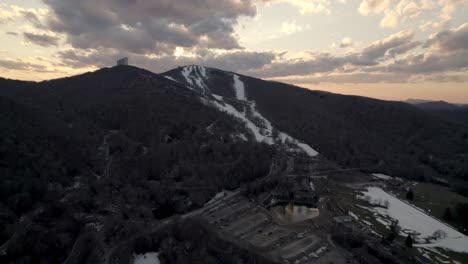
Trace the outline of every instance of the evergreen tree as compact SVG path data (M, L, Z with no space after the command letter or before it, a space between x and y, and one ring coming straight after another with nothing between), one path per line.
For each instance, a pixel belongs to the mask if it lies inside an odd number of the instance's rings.
M413 200L414 198L414 194L412 190L413 189L409 189L406 195L406 198L409 200Z
M410 234L409 233L405 241L405 245L409 248L412 248L413 244L413 240Z
M443 216L444 220L449 221L451 221L453 219L452 214L450 208L446 208L446 209Z
M389 243L393 242L398 235L399 231L400 231L399 222L400 221L397 220L393 221L390 227L390 232L386 239Z

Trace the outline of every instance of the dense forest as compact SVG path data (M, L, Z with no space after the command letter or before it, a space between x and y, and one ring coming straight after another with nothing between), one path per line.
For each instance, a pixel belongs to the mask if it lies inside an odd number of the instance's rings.
M271 161L278 151L270 146L240 139L237 135L245 132L244 126L225 114L204 105L185 87L177 86L161 76L132 67L117 67L75 77L40 83L22 83L15 87L4 85L1 89L0 108L4 114L0 117L1 142L0 147L1 193L0 244L9 243L6 255L0 256L6 263L10 261L28 263L32 261L59 263L64 262L76 242L89 240L98 248L100 243L106 244L121 239L142 228L152 219L160 219L178 213L183 213L201 206L221 189L236 189L242 184L268 175ZM94 238L89 234L90 222L100 222L104 237Z

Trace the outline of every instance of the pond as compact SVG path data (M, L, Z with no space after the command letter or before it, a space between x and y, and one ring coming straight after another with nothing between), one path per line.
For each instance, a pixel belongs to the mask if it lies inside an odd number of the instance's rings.
M274 206L270 207L270 211L275 217L284 222L289 223L296 223L315 218L315 217L319 216L319 208L313 208L309 206L305 205L290 203L285 203L283 204L278 204Z

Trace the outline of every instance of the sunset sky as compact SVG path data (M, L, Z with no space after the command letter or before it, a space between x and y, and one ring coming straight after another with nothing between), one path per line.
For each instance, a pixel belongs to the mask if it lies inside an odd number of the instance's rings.
M468 103L468 0L211 0L29 0L1 0L0 5L0 77L27 80L43 80L73 75L103 67L112 66L119 57L128 55L131 64L156 72L162 72L178 66L196 64L219 68L257 77L290 83L313 89L360 95L392 100L403 100L410 98L441 100L458 103Z

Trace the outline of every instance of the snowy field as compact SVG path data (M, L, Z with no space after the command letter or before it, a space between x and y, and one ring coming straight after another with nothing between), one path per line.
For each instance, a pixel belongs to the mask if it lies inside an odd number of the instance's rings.
M159 252L147 252L149 253L141 254L137 254L139 255L134 254L134 259L133 264L160 264L159 257Z
M405 236L409 231L420 233L415 238L415 247L430 248L441 248L462 253L468 253L468 237L446 224L425 213L420 209L401 200L377 187L368 187L359 198L369 201L371 204L384 205L388 208L378 206L367 209L373 212L376 220L388 227L391 225L393 219L398 220L398 224L402 229L401 234ZM434 235L438 230L439 238L435 238Z

